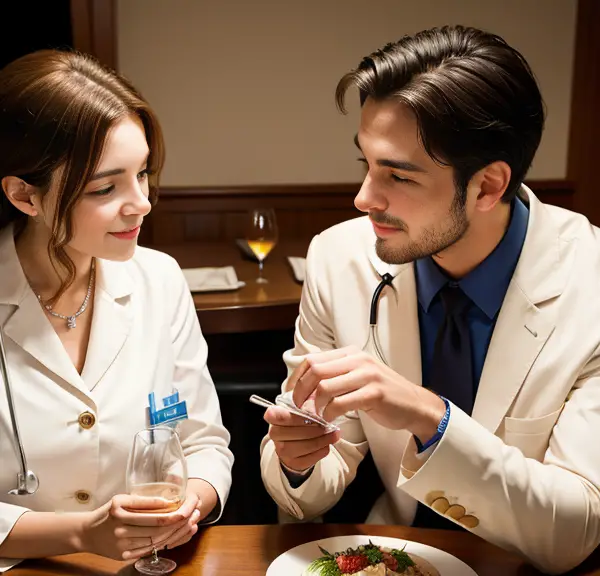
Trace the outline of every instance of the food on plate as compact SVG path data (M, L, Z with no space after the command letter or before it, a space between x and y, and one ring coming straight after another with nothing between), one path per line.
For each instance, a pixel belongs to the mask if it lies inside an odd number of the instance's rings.
M426 560L412 553L408 553L403 550L392 549L376 545L369 541L369 543L355 548L349 548L344 551L331 553L319 546L323 555L312 562L305 572L305 576L440 576L439 572Z

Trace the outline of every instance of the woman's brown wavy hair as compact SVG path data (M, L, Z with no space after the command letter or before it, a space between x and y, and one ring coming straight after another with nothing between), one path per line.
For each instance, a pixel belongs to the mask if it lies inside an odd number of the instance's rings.
M0 70L0 181L7 176L15 176L46 194L52 183L57 189L56 208L52 224L48 252L51 262L63 280L61 287L51 301L56 301L73 282L77 270L63 248L72 240L72 211L86 185L97 168L109 129L129 114L137 116L143 124L149 149L150 199L153 204L157 199L158 179L164 160L164 143L158 120L146 101L128 80L102 65L89 55L71 51L42 50L23 56ZM0 230L13 223L18 233L24 229L28 217L11 204L5 194L0 194Z

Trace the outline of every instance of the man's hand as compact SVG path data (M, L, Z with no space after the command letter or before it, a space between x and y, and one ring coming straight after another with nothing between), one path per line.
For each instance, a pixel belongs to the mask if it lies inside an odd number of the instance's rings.
M367 353L355 347L347 347L341 349L308 355L303 362L293 373L288 381L288 388L293 390L293 401L301 408L308 399L314 401L315 411L329 421L349 412L359 410L366 412L377 422L388 429L406 429L425 442L434 435L446 409L445 404L441 398L430 391L412 383Z
M340 437L339 431L327 433L322 426L315 424L305 424L304 419L280 407L270 407L265 413L264 419L270 424L269 435L273 441L280 460L285 466L293 471L301 472L310 468L329 453L330 445L338 441Z

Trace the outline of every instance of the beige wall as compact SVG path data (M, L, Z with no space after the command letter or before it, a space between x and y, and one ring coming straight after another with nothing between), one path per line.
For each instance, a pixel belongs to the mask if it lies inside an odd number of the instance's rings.
M547 127L530 178L558 178L565 177L575 24L576 0L149 0L118 0L118 66L142 91L159 114L166 136L168 157L163 179L165 185L214 185L348 182L359 181L361 173L352 141L357 125L357 105L348 118L336 112L333 95L338 78L359 63L363 56L406 33L449 23L472 25L498 33L523 52L537 76L548 108Z

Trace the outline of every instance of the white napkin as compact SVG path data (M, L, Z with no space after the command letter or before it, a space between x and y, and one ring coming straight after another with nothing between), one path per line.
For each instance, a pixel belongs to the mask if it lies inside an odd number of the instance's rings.
M304 282L305 276L306 258L300 257L287 257L289 262L291 266L295 277L298 282Z
M245 286L245 282L239 281L233 266L227 266L225 267L217 267L191 268L183 269L183 272L191 292L223 291L232 290Z

